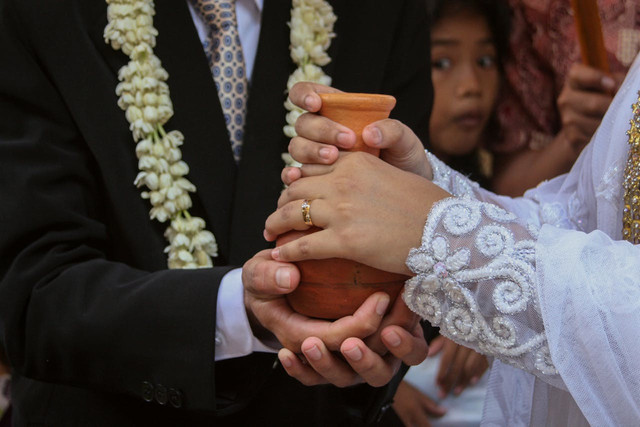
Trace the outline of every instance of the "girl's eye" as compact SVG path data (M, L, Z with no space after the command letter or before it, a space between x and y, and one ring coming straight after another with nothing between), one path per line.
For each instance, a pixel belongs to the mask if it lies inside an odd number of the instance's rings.
M450 68L451 66L451 60L448 58L440 58L442 59L434 60L432 63L432 68L439 70L445 70Z
M482 68L490 68L494 66L495 66L496 61L494 56L490 55L484 55L477 60L478 65Z

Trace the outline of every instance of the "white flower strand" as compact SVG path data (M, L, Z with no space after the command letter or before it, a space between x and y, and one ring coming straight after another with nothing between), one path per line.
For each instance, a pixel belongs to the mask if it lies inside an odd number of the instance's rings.
M335 35L333 28L337 19L331 6L325 0L293 0L292 5L290 28L290 52L292 60L298 67L289 77L287 85L287 93L296 83L304 81L319 83L327 86L331 84L331 79L320 67L328 64L331 60L327 53L331 40ZM287 124L283 129L286 136L291 138L296 136L295 123L297 119L305 111L295 106L288 98L285 103L285 107L288 111L286 118Z
M188 211L192 205L191 194L197 189L186 177L190 169L182 159L181 146L184 140L183 134L176 130L166 133L163 126L174 114L167 83L168 73L162 67L161 62L153 53L158 32L153 26L154 5L152 0L106 0L108 7L108 22L104 32L104 40L116 50L121 50L130 57L130 62L121 68L118 75L120 82L117 86L118 106L124 111L135 141L140 172L133 182L138 187L147 187L140 196L151 201L150 218L161 222L172 221L164 234L170 244L166 248L169 268L198 268L213 266L211 257L218 257L218 249L214 235L205 229L206 225L203 219L191 216Z

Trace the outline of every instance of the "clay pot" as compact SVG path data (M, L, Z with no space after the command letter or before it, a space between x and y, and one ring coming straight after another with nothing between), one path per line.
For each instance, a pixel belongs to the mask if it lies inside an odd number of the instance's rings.
M382 271L354 261L334 258L335 259L301 261L296 263L301 273L301 280L297 289L286 297L294 310L307 316L326 319L335 319L353 314L366 298L376 292L386 292L394 302L408 277L399 274ZM353 151L365 151L379 157L379 150L368 147L363 143L361 135L363 128L370 123L386 118L395 105L395 97L384 95L345 93L321 94L322 104L320 114L348 127L356 133L357 141ZM279 237L277 244L281 245L300 236L301 232L291 232ZM317 231L311 228L307 233Z

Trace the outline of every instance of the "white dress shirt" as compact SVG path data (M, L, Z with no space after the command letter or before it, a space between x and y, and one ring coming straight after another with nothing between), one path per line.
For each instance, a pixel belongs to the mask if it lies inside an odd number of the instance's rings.
M215 343L215 361L245 356L255 351L274 352L278 350L265 345L253 336L245 310L241 268L229 272L223 278L218 292ZM261 14L263 6L263 0L237 0L236 8L238 28L243 51L248 80L250 83L257 50L261 25ZM209 31L201 16L189 2L189 8L201 41L206 40Z

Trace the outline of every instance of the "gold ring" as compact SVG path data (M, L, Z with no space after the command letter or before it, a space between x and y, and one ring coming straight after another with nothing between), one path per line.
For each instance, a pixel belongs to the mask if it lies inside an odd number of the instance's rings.
M310 201L306 199L305 199L302 204L301 209L302 207L302 215L304 223L309 226L313 226L314 225L311 219L310 208Z

